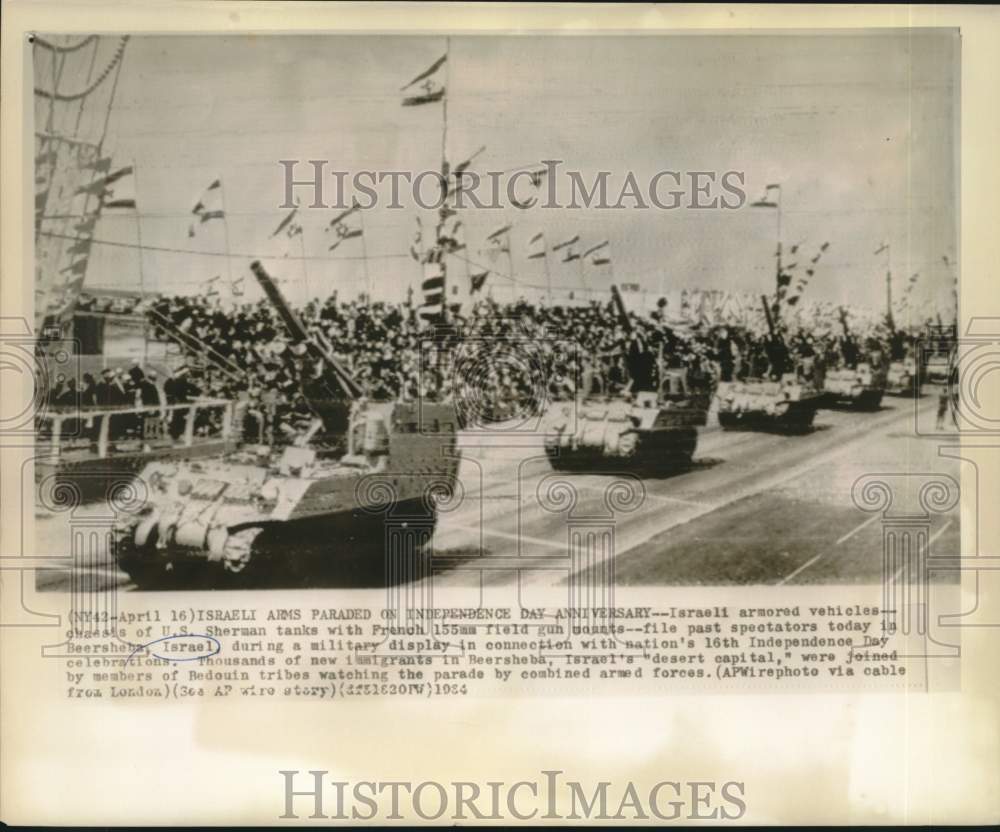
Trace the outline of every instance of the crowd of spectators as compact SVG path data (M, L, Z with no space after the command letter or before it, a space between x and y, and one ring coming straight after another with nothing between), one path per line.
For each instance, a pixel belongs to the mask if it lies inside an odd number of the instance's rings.
M449 400L475 409L475 419L497 421L535 411L543 402L596 394L611 396L658 389L668 371L682 371L689 388L710 393L718 381L776 377L793 371L805 380L820 379L824 368L855 365L860 361L900 360L912 347L912 338L881 323L844 328L832 309L824 318L791 324L779 321L773 338L762 314L718 319L671 314L664 299L652 312L628 312L626 321L608 301L574 305L519 302L501 304L487 298L450 314L446 324L429 325L412 305L358 300L342 302L335 294L323 301L315 299L296 311L306 330L327 346L371 400ZM104 370L100 379L84 374L81 385L62 377L49 392L50 407L115 408L184 404L200 397L247 401L250 413L265 414L273 434L292 434L310 419L310 407L303 392L304 383L315 376L315 359L289 336L276 309L264 300L227 309L205 297L177 296L157 299L146 313L155 337L180 344L185 364L161 382L155 371L138 365ZM184 427L180 411L170 419L170 434L176 437ZM118 434L133 434L141 424L121 419Z
M341 302L335 294L324 301L313 300L297 311L306 329L320 336L371 399L415 399L419 397L479 402L481 415L501 419L545 400L572 398L582 392L616 395L655 381L662 369L683 369L694 386L710 387L715 381L778 376L787 371L810 373L823 366L854 366L859 360L899 360L907 350L908 337L881 325L846 334L836 318L807 326L779 325L779 338L772 338L763 320L686 320L670 316L664 300L650 313L629 312L627 326L609 302L580 305L535 304L523 300L503 305L486 298L451 314L445 326L431 327L412 305L360 300ZM226 309L202 297L174 297L158 300L149 317L160 338L180 332L192 359L202 358L195 381L207 395L232 398L270 394L284 407L301 407L301 383L310 361L289 339L276 310L266 301Z

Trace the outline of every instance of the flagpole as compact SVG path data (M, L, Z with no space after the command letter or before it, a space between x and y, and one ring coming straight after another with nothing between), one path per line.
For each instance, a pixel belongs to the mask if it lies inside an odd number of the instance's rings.
M141 220L138 207L139 202L138 197L138 183L137 166L134 157L132 161L133 189L135 197L135 217L137 240L138 268L139 272L140 292L143 300L145 300L145 291L143 261L143 252L141 230ZM147 326L144 326L144 340L143 359L144 365L148 360L148 347Z
M442 113L443 117L442 132L441 150L442 172L444 172L447 156L446 152L447 130L448 106L448 92L450 85L450 37L446 36L446 45L444 67L445 65L445 75L444 94L442 97L443 106ZM447 193L447 183L445 193Z
M892 298L891 265L891 243L886 243L886 282L887 304L887 311L890 321L893 319Z
M779 182L776 214L776 231L777 239L775 303L777 313L780 314L781 306L778 302L778 292L782 290L780 280L782 273L782 248L781 225L782 201L782 192L783 190ZM780 326L779 320L775 321L776 326Z
M307 260L304 239L304 227L300 225L300 230L298 236L300 240L300 253L302 261L304 297L303 307L309 300Z
M776 224L777 222L777 239L780 252L781 238L781 225L782 203L782 192L783 190L779 182L778 189L777 209L776 213L777 217Z
M450 81L450 37L446 35L444 95L442 97L442 127L441 150L441 167L444 192L442 206L447 201L449 172L447 166L447 152L448 104ZM447 269L446 259L441 248L441 235L445 220L440 214L435 234L435 244L439 251L439 263L441 271L443 301L441 314L443 323L447 324L449 319Z
M226 208L224 190L224 184L221 175L219 179L220 201L222 207L225 251L226 253L227 273L230 286L232 285L231 253L228 226L228 212Z
M552 300L552 287L550 269L548 258L548 252L547 239L543 231L542 233L543 259L547 289L547 296L548 302L551 306Z
M513 293L515 285L514 270L513 264L509 231L504 236L506 240L506 250L508 265L508 273L511 282L512 292Z
M361 233L363 265L367 294L369 299L369 303L371 302L372 286L369 270L365 226L363 218L364 211L360 209L358 211Z
M462 259L464 260L467 283L469 288L470 300L471 305L471 296L472 292L470 266L467 234L463 223L462 237L463 243L463 249L466 253L466 256Z

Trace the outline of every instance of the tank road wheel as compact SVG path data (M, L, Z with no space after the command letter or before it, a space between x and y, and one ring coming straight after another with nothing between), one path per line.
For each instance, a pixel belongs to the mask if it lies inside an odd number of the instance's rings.
M817 408L809 407L791 410L782 418L782 425L786 432L796 434L800 434L809 432L813 424Z
M661 452L662 454L655 467L659 470L671 472L688 467L692 460L697 444L697 430L693 428L679 428L668 432L667 441Z
M883 395L883 390L864 390L857 400L856 404L857 410L870 411L878 410L880 406Z
M210 559L222 568L222 581L237 583L252 582L258 575L264 559L258 551L255 559L255 541L262 531L260 527L243 529L227 537L220 553Z
M550 437L546 436L544 440L544 447L546 455L549 460L553 470L565 470L565 454L561 450L558 436Z
M171 576L155 559L155 553L140 553L130 546L127 550L120 552L117 561L118 568L127 574L133 583L140 589L153 589L169 585Z
M118 568L127 574L138 589L145 590L166 590L184 587L189 589L191 582L190 568L188 564L170 557L168 553L155 546L157 533L155 527L144 545L138 547L132 538L127 538L118 544L117 559Z
M719 412L717 415L720 426L727 431L739 429L740 425L740 418L738 414L731 412Z

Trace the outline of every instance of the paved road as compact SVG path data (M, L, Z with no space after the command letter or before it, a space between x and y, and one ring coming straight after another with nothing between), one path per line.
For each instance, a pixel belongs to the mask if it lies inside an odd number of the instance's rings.
M615 515L615 583L620 584L693 584L874 583L881 579L882 526L880 516L864 513L852 502L851 488L859 476L882 472L936 472L958 477L957 463L938 457L939 440L915 436L913 400L889 399L878 413L820 410L814 431L804 437L707 429L701 435L693 467L674 476L644 480L645 498L634 512ZM604 494L615 477L554 475L544 460L535 460L498 471L493 463L483 478L494 484L485 488L481 525L471 509L443 519L435 544L441 555L456 555L455 569L477 566L483 560L470 555L504 556L504 565L517 566L508 559L515 556L539 558L538 566L566 554L569 513L542 508L546 491L556 479L573 484L577 496L574 516L606 514ZM959 551L958 510L934 520L931 531L933 552ZM918 404L922 424L937 406L928 396ZM501 568L486 577L487 582L509 578Z
M877 515L862 513L851 500L851 485L862 475L881 472L938 472L958 478L957 463L937 456L939 441L914 435L914 401L888 398L878 413L820 410L811 434L794 436L703 429L693 465L672 475L638 482L638 507L614 514L614 581L620 585L833 584L878 582L881 576L882 526ZM504 584L520 573L521 582L549 584L566 581L568 524L586 516L608 516L608 488L621 476L556 474L539 447L477 448L469 437L460 473L466 497L456 510L441 517L435 539L435 585ZM931 534L933 552L958 552L958 511L934 519ZM79 577L92 590L109 584L129 588L128 578L109 564L95 563ZM58 522L43 518L38 521L40 543L50 553L65 545ZM38 589L68 589L68 571L40 572ZM928 395L916 405L922 422L933 418L935 401ZM571 491L576 500L571 509L557 500ZM591 568L604 569L607 561L598 552Z

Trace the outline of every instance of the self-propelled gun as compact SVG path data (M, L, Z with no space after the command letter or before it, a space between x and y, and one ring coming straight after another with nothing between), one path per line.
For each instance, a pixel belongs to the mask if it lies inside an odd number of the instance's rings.
M138 475L147 497L142 505L117 523L118 564L139 586L168 584L194 588L248 584L315 585L327 574L357 574L383 562L388 528L409 530L409 539L402 547L414 557L432 533L440 500L453 497L459 459L456 450L456 419L453 405L427 401L372 401L334 354L321 333L308 331L259 262L251 270L283 322L296 353L302 356L301 392L312 413L312 420L290 444L244 444L232 452L206 459L151 462ZM394 567L405 575L406 563Z
M848 326L846 309L841 308L840 319L843 332L841 343L841 362L839 367L827 370L823 387L828 403L847 405L857 410L878 410L886 389L888 367L886 357L879 348L868 345L860 345Z
M717 415L720 426L725 430L748 429L771 430L790 433L807 431L811 427L822 397L815 377L819 369L812 357L801 357L794 363L784 338L778 330L766 296L761 297L768 328L768 338L765 343L768 359L769 377L727 381L720 381L716 389Z
M554 469L572 471L627 470L653 474L670 472L691 462L697 444L697 428L706 424L710 396L702 391L693 389L684 368L664 368L662 356L658 363L630 320L617 287L611 286L612 300L621 326L628 338L625 358L632 386L627 394L595 393L586 387L575 401L555 403L546 415L545 449Z

